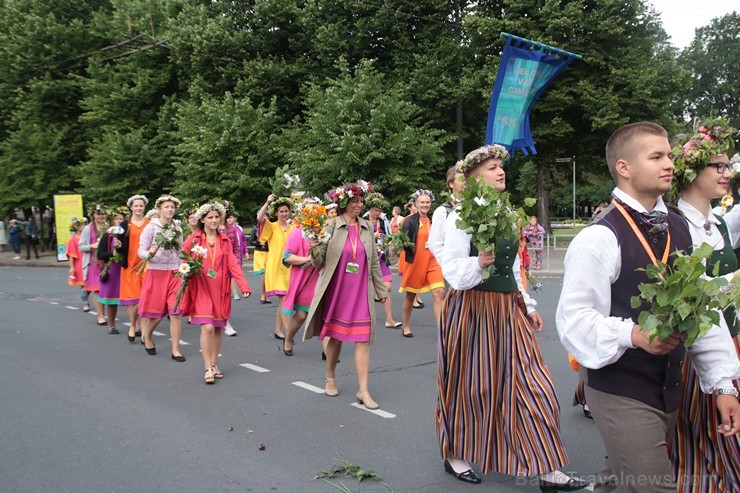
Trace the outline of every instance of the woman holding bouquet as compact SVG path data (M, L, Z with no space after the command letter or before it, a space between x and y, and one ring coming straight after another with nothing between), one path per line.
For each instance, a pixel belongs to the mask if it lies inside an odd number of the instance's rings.
M444 301L439 331L436 425L440 448L446 471L462 481L477 484L481 479L469 464L474 462L485 475L491 471L516 476L540 475L540 486L543 491L574 491L585 487L590 483L572 478L559 471L567 462L567 455L558 427L559 407L551 377L538 348L534 332L542 330L542 319L535 310L536 303L520 288L517 237L497 239L495 253L480 253L472 246L471 237L457 226L458 212L453 209L446 220L442 270L451 288ZM505 174L501 164L509 155L504 147L495 145L482 147L468 154L459 168L467 179L473 177L502 192L505 188ZM483 282L482 271L495 264L496 273Z
M139 315L142 319L142 340L149 355L156 355L156 348L152 341L152 334L159 321L168 314L170 318L171 358L176 361L184 363L185 357L180 353L179 344L182 330L180 311L175 309L176 294L180 286L178 278L174 274L180 266L179 250L182 239L182 231L172 220L180 204L180 200L170 195L163 195L156 200L155 205L159 217L153 217L149 224L145 226L142 232L138 249L138 256L146 262L147 270L143 280L139 306Z
M231 311L231 279L235 280L244 297L249 297L251 290L233 253L231 243L224 232L219 231L219 225L224 220L226 213L224 206L217 202L203 204L195 214L198 221L198 230L189 236L183 245L183 251L192 257L202 259L201 271L191 276L184 294L183 305L183 314L191 317L191 323L201 325L200 345L205 367L204 382L209 385L224 377L218 366L218 358L223 338L223 331L227 324Z
M294 204L293 200L287 197L277 197L273 194L269 194L266 202L259 211L257 217L257 222L264 225L259 241L267 243L269 251L265 268L265 279L266 297L278 296L279 301L274 332L275 339L284 340L283 327L287 326L282 313L285 297L288 291L290 272L283 262L283 253L290 232L295 228L295 223L291 220L291 214ZM275 221L267 221L266 214L269 207L271 217L277 217Z
M100 237L106 228L106 214L105 205L101 203L95 205L91 210L92 221L85 226L80 236L79 245L80 250L83 254L82 267L85 280L84 289L85 292L92 295L93 302L97 313L97 324L102 326L107 324L102 304L99 302L98 295L100 288L100 274L103 263L97 258L97 253Z
M69 271L68 282L70 286L78 286L82 293L84 293L84 277L82 269L82 254L79 248L79 237L85 225L86 221L73 217L69 226L69 230L71 235L66 247L66 253L69 263ZM86 303L82 311L89 311L89 307ZM85 293L85 299L88 297Z
M118 306L120 302L121 269L125 265L126 257L122 255L120 251L122 244L121 239L125 231L120 225L125 219L124 211L128 208L123 206L120 208L112 210L109 214L111 226L101 237L97 254L98 259L103 263L100 279L100 289L98 299L101 304L105 305L108 325L108 333L112 335L120 333L115 326Z
M710 201L723 197L733 175L727 152L733 145L732 135L734 131L721 118L702 121L696 132L673 149L676 181L679 195L678 209L688 223L693 245L698 246L705 242L713 246L715 251L707 263L707 275L711 276L715 265L719 263L718 275L731 279L738 274L738 262L733 250L732 237L736 238L740 224L726 224L722 217L712 214ZM706 491L740 491L740 435L725 436L718 432L719 422L715 395L702 392L694 366L687 355L683 367L684 393L677 420L676 433L672 449L672 457L679 492ZM735 308L725 310L723 327L729 330L734 339L736 349L739 356L738 327Z
M122 244L120 250L124 260L121 264L120 305L125 306L130 324L127 336L130 343L135 342L136 336L141 337L141 330L139 326L138 306L143 278L137 274L141 261L138 256L138 251L141 235L149 220L144 218L144 212L149 200L143 195L134 195L127 200L127 206L131 212L130 218L120 226L126 231L121 239Z
M384 283L387 292L390 293L392 278L392 274L389 265L384 238L390 234L390 226L387 220L381 216L384 208L388 206L383 195L377 192L369 193L364 204L368 210L368 219L373 226L377 252ZM394 320L392 313L392 308L391 297L389 296L387 302L384 306L385 318L385 328L400 328L403 324Z
M402 224L402 229L408 236L411 241L415 245L415 249L405 249L403 257L403 273L401 286L399 292L406 294L403 305L403 336L408 338L413 337L410 326L411 310L418 295L425 292L431 291L434 299L433 310L437 321L439 318L445 291L445 284L441 269L428 247L428 241L432 222L428 214L435 196L428 190L420 189L412 195L412 200L417 212L405 218Z
M307 319L303 340L316 336L320 339L331 338L326 347L327 366L325 391L328 396L338 396L335 371L343 342L355 342L354 358L359 387L355 399L369 409L378 409L378 405L371 397L368 390L369 360L369 344L374 340L375 320L373 305L373 294L384 304L387 296L375 247L372 224L359 217L363 207L363 198L371 189L367 182L361 181L330 191L329 198L338 204L338 216L327 223L326 231L330 236L328 243L319 244L319 240L312 240L311 265L321 270Z

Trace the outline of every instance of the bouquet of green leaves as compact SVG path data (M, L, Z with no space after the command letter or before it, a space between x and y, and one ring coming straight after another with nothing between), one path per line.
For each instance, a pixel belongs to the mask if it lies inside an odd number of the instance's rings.
M648 331L651 343L655 337L665 339L675 332L681 333L685 338L685 346L689 347L698 339L708 332L713 325L718 325L721 311L740 302L740 286L733 280L730 284L725 278L717 277L719 262L713 268L714 279L702 275L706 272L705 260L713 253L713 247L705 242L688 256L679 250L671 266L658 261L657 265L650 265L644 270L653 282L639 284L640 295L631 298L631 308L637 308L647 301L651 308L638 314L638 323L644 331Z
M391 250L395 256L397 255L406 248L412 251L415 249L415 245L410 239L406 233L400 230L399 232L388 235L384 237L383 241L386 248Z
M155 243L160 249L167 250L181 250L180 238L182 235L182 230L173 222L171 222L162 226L162 230L155 235ZM149 261L153 258L154 254L149 253L139 266L137 270L137 275L142 275Z
M471 176L462 194L463 199L456 207L459 217L455 225L466 233L472 235L472 242L479 252L495 252L497 240L507 238L519 239L518 229L520 220L526 222L526 215L523 208L514 209L509 200L509 194L505 192L496 192L495 188ZM482 279L487 279L495 272L495 268L492 264L482 272ZM525 198L525 207L532 207L537 201L533 198Z
M289 168L287 165L277 169L275 176L272 181L272 193L277 197L290 197L300 182L299 176L294 174L289 173Z

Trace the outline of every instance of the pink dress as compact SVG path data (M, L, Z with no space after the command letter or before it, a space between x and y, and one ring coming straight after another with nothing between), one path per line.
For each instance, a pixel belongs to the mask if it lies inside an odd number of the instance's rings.
M319 270L313 267L308 263L306 267L300 266L290 266L290 276L288 292L283 304L283 312L289 316L294 316L296 310L302 311L308 313L314 294L319 274ZM292 255L304 257L309 256L310 245L308 241L303 238L302 229L295 229L289 235L283 255L283 260Z
M88 266L86 279L84 285L84 290L90 292L98 292L100 288L100 274L103 264L97 257L97 249L90 249L90 262ZM94 227L90 226L90 242L92 246L97 240L97 236Z
M198 325L211 324L217 327L225 327L231 313L231 277L235 279L242 292L251 293L251 290L233 253L231 242L224 233L219 232L213 248L209 247L203 232L198 231L187 238L183 245L183 250L190 251L193 245L197 244L208 248L208 253L203 262L202 272L198 275L191 277L189 284L181 300L183 315L192 317L191 322ZM206 273L212 269L217 273L215 278L209 277Z
M369 342L371 334L371 319L368 298L368 281L369 275L365 251L357 231L358 225L348 226L348 237L334 274L327 287L324 297L324 307L322 315L322 329L319 339L327 337L345 342ZM358 273L347 272L348 263L356 263L358 267Z

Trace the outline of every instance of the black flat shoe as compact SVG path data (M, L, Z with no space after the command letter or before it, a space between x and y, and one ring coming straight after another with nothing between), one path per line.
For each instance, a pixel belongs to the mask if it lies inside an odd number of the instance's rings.
M156 347L148 348L145 347L146 352L150 355L156 355Z
M112 328L107 332L111 335L116 335L120 333L116 328Z
M104 322L97 321L97 325L102 326L103 326L107 325L107 321L102 321Z
M472 469L470 469L462 473L457 473L452 467L449 463L449 461L445 460L444 465L445 471L461 481L472 484L481 484L481 479L479 475Z
M135 337L141 337L142 333L141 335L141 331L135 331Z
M415 309L423 309L425 307L424 303L420 302L417 304L412 305L412 308Z
M135 344L135 341L136 337L134 336L127 335L128 341L133 344L134 342Z
M271 304L272 302L270 300L264 299L265 300L261 299L260 298L260 303L263 304Z
M294 354L293 349L292 349L289 350L285 349L285 341L283 341L282 348L281 348L283 352L286 356L293 356Z
M574 478L570 478L570 480L566 483L559 484L546 481L542 480L539 481L540 490L543 492L567 492L580 490L590 485L588 481L583 480Z
M285 337L280 335L276 333L273 333L275 339L280 340L285 340Z
M583 413L586 418L593 420L593 418L592 414L589 409L588 410L584 404L583 407Z
M408 338L412 338L414 337L412 332L404 332L402 331L403 338L404 337Z
M182 355L176 356L173 354L171 354L171 359L176 361L179 362L185 362L186 360L187 359L183 356Z

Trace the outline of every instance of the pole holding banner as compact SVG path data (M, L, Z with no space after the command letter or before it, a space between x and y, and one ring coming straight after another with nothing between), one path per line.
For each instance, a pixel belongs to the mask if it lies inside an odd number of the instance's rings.
M67 244L71 236L69 228L73 218L83 219L82 195L54 195L54 207L57 244L57 260L61 262L67 261Z
M488 116L485 143L490 144L500 144L507 148L512 156L516 149L521 149L525 155L536 154L530 126L529 117L533 105L552 81L576 59L581 59L581 56L564 50L506 33L500 33L507 38L497 76L492 93Z

